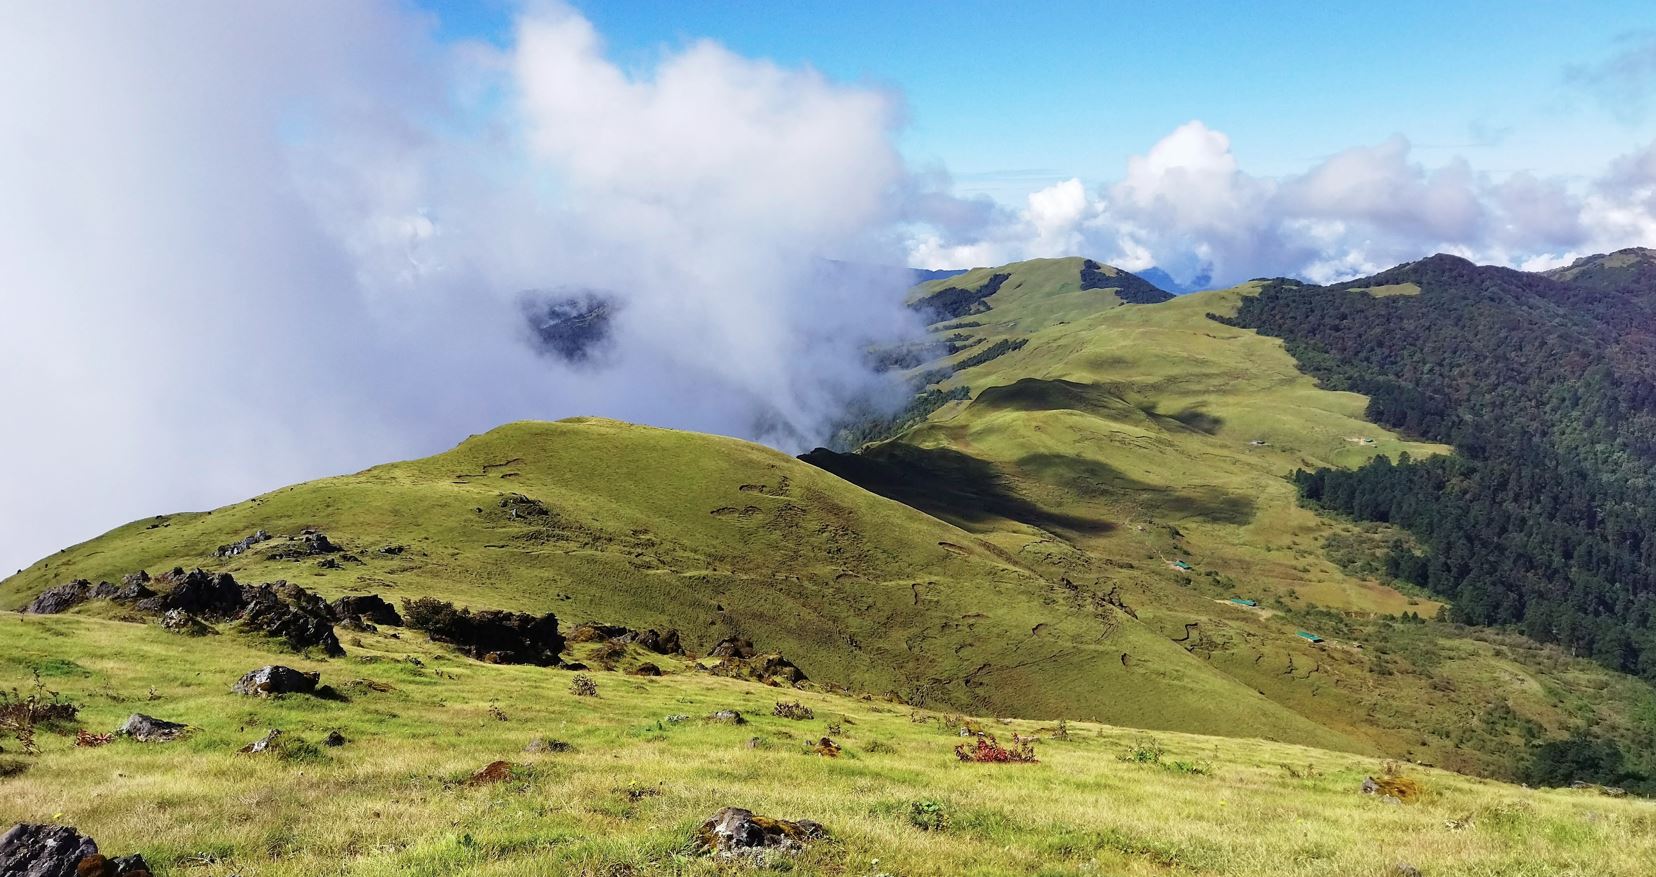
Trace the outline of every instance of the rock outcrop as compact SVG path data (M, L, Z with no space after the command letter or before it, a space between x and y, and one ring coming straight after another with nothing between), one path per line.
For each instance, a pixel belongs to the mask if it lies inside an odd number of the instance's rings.
M802 851L807 843L829 836L827 830L818 823L808 820L791 821L760 816L744 808L726 807L718 811L698 828L692 839L699 851L721 858L730 859L761 856L769 851L792 855Z
M408 627L425 631L432 641L451 645L469 657L491 663L559 666L564 640L558 630L557 618L550 613L539 616L495 610L470 611L433 598L404 601L403 614Z
M55 614L63 612L89 599L92 594L92 586L87 580L78 579L73 581L53 587L41 593L23 610L29 614Z

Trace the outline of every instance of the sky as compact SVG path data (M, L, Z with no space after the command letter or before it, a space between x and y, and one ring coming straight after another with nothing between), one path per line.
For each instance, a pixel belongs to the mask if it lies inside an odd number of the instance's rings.
M133 5L16 4L0 32L0 326L0 455L11 462L0 500L0 570L9 570L134 518L224 504L289 483L438 451L505 421L593 415L734 435L797 452L824 441L849 403L898 404L906 389L867 367L866 348L918 338L924 329L901 304L909 267L970 267L1044 256L1085 255L1195 288L1270 274L1339 281L1440 251L1532 269L1656 239L1656 16L1636 3L1382 4L813 3L497 2L161 2ZM614 304L611 334L591 358L564 362L532 344L524 304L596 295Z

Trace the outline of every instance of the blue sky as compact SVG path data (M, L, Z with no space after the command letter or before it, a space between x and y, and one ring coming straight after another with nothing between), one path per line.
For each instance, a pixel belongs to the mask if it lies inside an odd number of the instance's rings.
M966 2L943 5L893 2L637 2L574 2L599 30L618 65L644 72L662 55L697 39L714 39L739 54L818 69L836 80L891 88L902 94L908 117L899 141L907 160L919 168L941 165L954 174L957 192L1012 200L1058 180L1078 177L1089 185L1120 177L1127 159L1192 118L1227 134L1240 165L1257 174L1292 174L1347 147L1380 143L1396 133L1409 138L1419 161L1436 162L1462 155L1480 171L1501 174L1525 170L1541 175L1586 175L1653 138L1656 120L1649 112L1615 111L1596 92L1569 81L1569 69L1605 64L1640 33L1656 28L1656 10L1641 2L1202 3ZM444 34L508 42L514 3L430 3Z

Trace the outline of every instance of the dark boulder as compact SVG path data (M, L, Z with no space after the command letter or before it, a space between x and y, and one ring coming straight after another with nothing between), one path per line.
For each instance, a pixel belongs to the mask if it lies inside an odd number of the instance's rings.
M808 843L828 836L828 832L818 823L808 820L791 821L759 816L743 808L726 807L718 811L698 828L692 838L697 850L721 858L735 858L758 855L766 850L797 855Z
M757 682L777 686L794 686L807 680L806 676L798 667L781 655L771 654L748 659L726 657L706 669L714 675Z
M168 742L178 739L188 730L188 725L162 720L142 714L132 714L115 733L144 743L159 742Z
M26 607L25 612L31 614L55 614L63 612L91 598L92 586L87 580L78 579L73 581L50 588L39 595Z
M96 842L68 826L21 823L0 835L0 874L4 877L150 877L150 870L141 855L107 858L99 853Z
M124 576L121 585L116 585L106 582L101 582L92 589L91 597L124 603L137 601L154 597L156 593L147 586L147 575L141 580L135 579L134 575Z
M14 877L77 877L79 863L90 857L99 855L96 842L68 826L21 823L16 825L0 836L0 875Z
M352 622L363 624L402 626L404 621L393 605L377 595L344 596L329 604L328 610L336 622Z
M231 619L240 613L244 605L243 587L228 573L210 573L197 569L187 573L178 568L162 577L161 584L171 586L164 594L137 601L138 608L157 613L178 609L199 617L221 620Z
M333 629L333 617L329 605L315 594L299 587L279 582L244 589L245 607L241 614L241 624L246 629L284 640L288 646L296 650L319 648L327 655L337 657L345 654Z
M643 677L659 677L663 675L662 670L656 665L652 663L645 663L630 671L631 675Z
M315 692L320 674L313 672L304 672L280 665L272 665L253 670L244 675L232 688L233 693L254 696L264 696L301 693L306 694Z
M722 640L714 646L708 655L716 657L752 658L756 653L752 642L746 638L733 637Z
M669 629L664 633L659 633L653 629L635 633L630 641L649 651L663 655L683 655L684 651L678 629Z
M567 636L567 641L571 643L577 643L600 642L624 637L632 632L624 626L589 621L578 624L571 628Z
M432 641L451 645L471 658L497 663L558 666L565 639L559 634L557 619L550 613L539 616L495 610L472 611L434 598L423 598L405 601L403 614L408 627L425 631Z
M337 747L344 746L347 741L343 734L337 730L332 730L324 738L323 744L328 747Z

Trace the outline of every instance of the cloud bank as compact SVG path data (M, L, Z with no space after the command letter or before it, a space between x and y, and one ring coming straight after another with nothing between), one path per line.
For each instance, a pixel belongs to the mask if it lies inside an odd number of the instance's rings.
M641 72L618 68L586 19L555 5L523 15L509 47L440 43L432 19L391 1L371 2L101 7L88 15L52 3L15 7L0 32L0 193L0 409L7 413L0 448L10 474L0 497L0 562L8 570L129 519L215 505L283 484L446 448L465 435L516 419L592 414L740 435L795 448L820 436L844 399L879 386L860 364L863 345L916 331L900 302L906 272L822 268L829 256L854 264L902 265L903 253L886 230L900 212L903 166L892 144L893 96L740 57L705 41L667 52ZM620 302L604 367L556 365L524 344L523 289L599 289Z
M1084 254L1139 272L1157 266L1183 282L1207 276L1220 285L1260 276L1296 276L1319 282L1349 279L1439 251L1532 269L1563 265L1579 255L1656 242L1656 144L1622 158L1593 179L1582 182L1519 173L1498 177L1476 171L1462 158L1432 167L1417 159L1404 136L1339 152L1296 176L1255 176L1240 167L1226 135L1194 120L1173 131L1129 162L1121 179L1089 191L1075 178L1032 193L1020 210L985 203L923 208L909 251L915 265L932 268L997 264L1027 258ZM930 204L948 200L934 188Z

